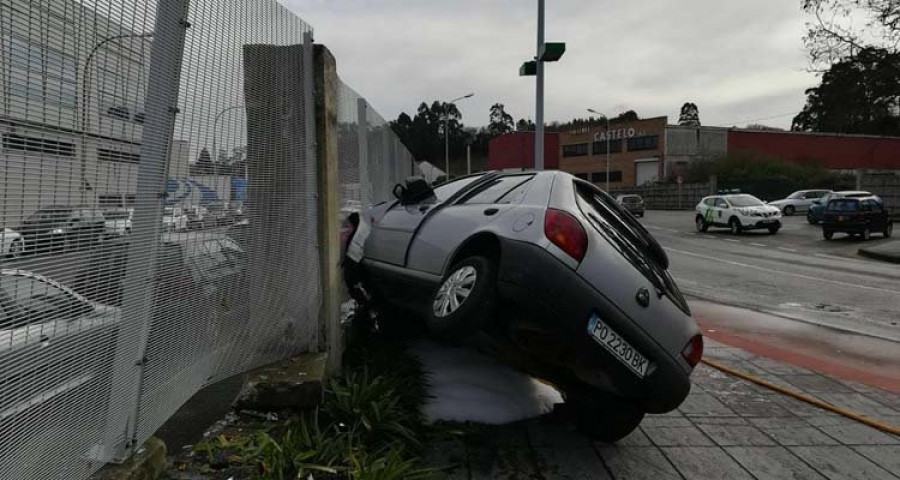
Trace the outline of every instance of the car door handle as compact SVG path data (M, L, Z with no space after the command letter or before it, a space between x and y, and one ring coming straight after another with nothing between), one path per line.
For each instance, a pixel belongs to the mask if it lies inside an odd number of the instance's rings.
M497 208L489 208L485 210L484 211L484 215L490 216L495 214L500 210Z

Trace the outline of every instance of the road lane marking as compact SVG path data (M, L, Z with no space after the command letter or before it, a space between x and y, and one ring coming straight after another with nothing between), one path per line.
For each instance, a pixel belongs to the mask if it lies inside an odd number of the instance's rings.
M759 243L752 243L751 241L750 245L752 246L761 247L766 247L767 245Z
M789 252L796 253L797 251L798 250L790 248L784 247L777 247L778 249Z
M667 251L678 253L690 256L697 257L716 262L753 269L769 273L775 272L790 276L818 282L824 282L847 287L864 289L892 294L900 294L900 291L893 290L850 283L816 277L770 268L766 268L754 265L731 261L676 249L665 247Z

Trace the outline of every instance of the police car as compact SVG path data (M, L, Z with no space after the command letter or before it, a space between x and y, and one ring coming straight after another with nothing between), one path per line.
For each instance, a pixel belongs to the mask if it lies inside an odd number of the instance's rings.
M767 205L752 195L744 194L732 194L728 195L716 195L703 198L696 208L695 224L698 232L706 232L710 226L729 228L732 234L739 234L744 231L754 229L767 229L771 234L775 234L781 227L782 212L776 207Z

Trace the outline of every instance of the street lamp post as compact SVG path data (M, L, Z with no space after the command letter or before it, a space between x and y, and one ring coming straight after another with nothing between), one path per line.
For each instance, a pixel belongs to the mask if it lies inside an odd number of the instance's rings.
M449 153L449 106L454 104L455 102L472 97L475 93L469 93L469 94L462 96L444 103L444 125L445 147L445 174L446 180L450 180Z
M608 115L606 115L600 112L590 108L586 110L591 113L594 113L599 115L603 115L606 121L606 192L609 193L610 187L610 123Z
M82 130L81 151L81 203L85 204L87 186L86 163L86 143L89 132L89 119L88 110L90 103L91 64L95 54L101 47L112 41L130 38L149 38L154 36L154 31L149 33L116 35L105 38L96 44L89 53L85 61L82 85L82 91L81 126Z

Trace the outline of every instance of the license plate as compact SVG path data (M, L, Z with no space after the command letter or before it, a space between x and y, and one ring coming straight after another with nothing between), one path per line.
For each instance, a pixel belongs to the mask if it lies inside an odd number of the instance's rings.
M588 332L594 340L615 356L616 358L641 378L645 376L649 365L649 361L633 347L595 315L591 316L588 326Z

